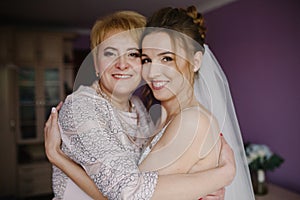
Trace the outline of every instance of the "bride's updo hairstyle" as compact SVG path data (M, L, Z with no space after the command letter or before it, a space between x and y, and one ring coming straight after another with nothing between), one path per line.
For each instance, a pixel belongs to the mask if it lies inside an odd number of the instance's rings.
M146 27L153 27L165 29L169 29L188 36L192 39L198 43L198 44L194 45L194 51L200 51L204 52L204 45L206 33L206 29L204 19L202 14L198 12L195 6L191 6L186 9L169 7L160 9L156 12L149 18L147 22ZM142 39L147 35L154 31L148 28L143 34ZM199 44L203 48L199 50Z

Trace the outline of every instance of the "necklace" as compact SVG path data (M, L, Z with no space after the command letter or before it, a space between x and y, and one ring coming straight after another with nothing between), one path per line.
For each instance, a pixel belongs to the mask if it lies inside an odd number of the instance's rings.
M142 145L140 145L136 142L140 124L139 115L135 106L131 101L130 99L128 102L129 106L128 110L130 111L125 111L121 110L114 106L111 100L102 90L100 86L100 83L98 82L96 89L97 94L108 101L113 107L115 111L116 117L118 118L123 129L125 134L130 142L140 149Z
M98 81L96 88L96 90L97 94L105 99L111 103L111 105L112 105L118 109L119 111L120 109L113 105L115 104L112 103L112 99L111 101L112 98L109 98L108 95L103 92L100 85L100 81ZM133 111L135 107L135 106L129 99L128 101L128 110L129 112L133 112Z

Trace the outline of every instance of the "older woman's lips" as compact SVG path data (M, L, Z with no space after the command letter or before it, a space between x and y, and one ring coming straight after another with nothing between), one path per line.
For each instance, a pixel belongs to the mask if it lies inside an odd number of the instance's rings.
M124 74L113 74L112 76L117 79L127 79L132 77L132 75Z

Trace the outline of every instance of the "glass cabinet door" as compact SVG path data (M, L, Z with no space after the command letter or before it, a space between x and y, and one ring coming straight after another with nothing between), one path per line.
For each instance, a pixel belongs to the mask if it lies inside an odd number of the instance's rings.
M51 109L51 107L55 106L59 103L60 99L60 73L58 68L46 68L44 71L44 86L45 110L45 119L48 119Z
M34 139L37 137L36 128L36 108L35 104L36 100L36 89L35 85L36 81L36 72L34 68L25 68L25 67L19 69L18 81L19 105L19 112L20 134L20 140Z

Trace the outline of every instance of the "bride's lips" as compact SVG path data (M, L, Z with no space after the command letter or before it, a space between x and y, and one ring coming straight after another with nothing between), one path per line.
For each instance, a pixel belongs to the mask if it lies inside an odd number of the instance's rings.
M151 81L152 89L157 90L159 90L165 87L165 85L169 82L167 81Z
M112 77L119 80L122 79L128 79L132 77L132 75L128 74L112 74Z

